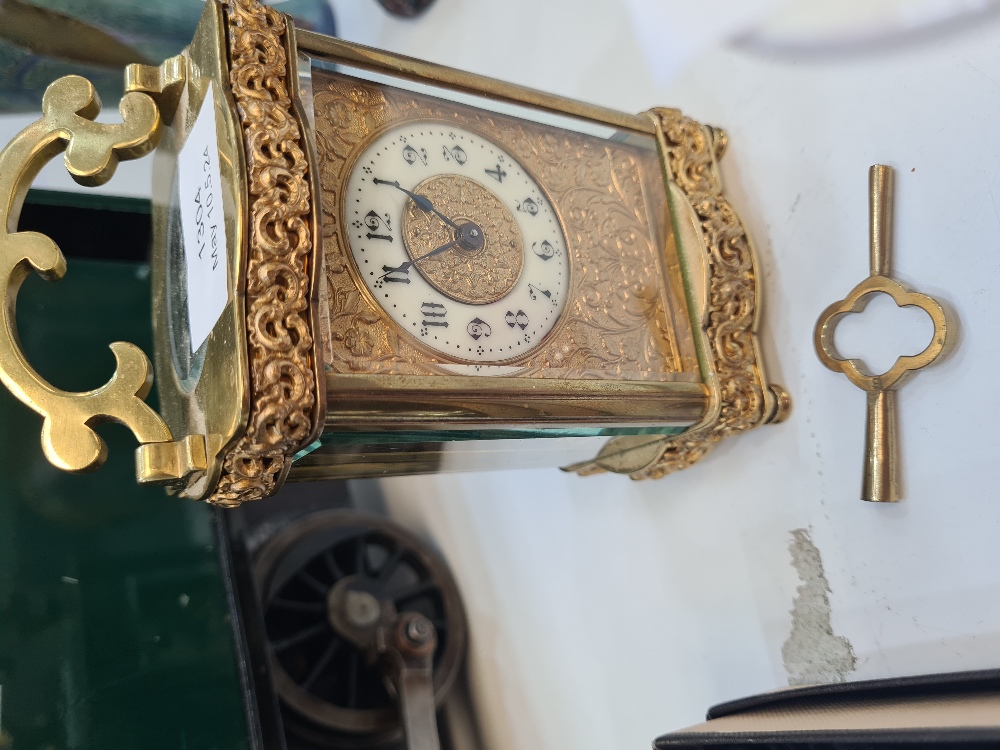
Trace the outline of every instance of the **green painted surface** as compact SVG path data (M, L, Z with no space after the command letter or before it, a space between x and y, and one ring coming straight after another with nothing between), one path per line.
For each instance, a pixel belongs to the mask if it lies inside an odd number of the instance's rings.
M0 387L0 750L227 749L249 746L229 618L208 506L168 497L160 488L138 488L133 474L134 438L123 428L111 425L98 428L109 444L109 460L102 469L90 475L68 475L47 464L39 446L41 419ZM107 343L117 340L131 341L150 352L149 287L145 265L71 261L66 279L52 285L33 275L26 280L18 302L19 330L29 361L57 387L78 391L102 385L115 368Z
M123 92L123 67L126 62L143 62L154 64L179 53L191 40L204 7L204 0L15 0L9 0L6 14L0 0L0 113L39 111L43 90L57 78L70 74L83 75L95 85L106 108L114 110ZM294 17L298 27L333 36L336 30L332 11L326 0L282 0L280 10Z

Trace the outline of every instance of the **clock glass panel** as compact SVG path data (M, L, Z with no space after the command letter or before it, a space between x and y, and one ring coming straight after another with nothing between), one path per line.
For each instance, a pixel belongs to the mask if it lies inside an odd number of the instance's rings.
M497 103L430 95L313 66L310 74L322 192L326 294L323 345L325 367L331 372L408 375L458 374L540 378L638 380L696 382L700 380L676 255L669 237L666 197L654 138L639 133L594 132L495 111Z

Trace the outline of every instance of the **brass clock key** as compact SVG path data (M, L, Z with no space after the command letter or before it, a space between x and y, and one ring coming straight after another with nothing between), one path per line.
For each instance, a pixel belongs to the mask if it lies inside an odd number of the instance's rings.
M895 392L910 374L931 364L943 351L947 334L947 321L943 307L932 297L911 291L889 276L892 236L893 169L884 165L873 165L869 171L870 207L870 276L859 284L843 299L828 306L819 317L814 332L814 342L817 354L827 368L844 373L852 383L867 393L867 412L865 463L861 498L873 502L896 502L899 498ZM926 348L917 355L899 357L887 372L877 375L870 374L861 360L840 358L834 346L834 331L841 316L863 310L877 293L886 293L901 307L919 307L931 317L934 335Z

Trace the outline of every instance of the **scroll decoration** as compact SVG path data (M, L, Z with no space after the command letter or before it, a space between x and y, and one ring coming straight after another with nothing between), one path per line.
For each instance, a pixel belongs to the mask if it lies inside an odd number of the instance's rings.
M246 299L251 395L249 423L247 431L226 454L219 484L207 501L228 507L273 494L291 463L291 455L312 440L319 423L315 344L309 303L315 251L310 178L302 124L295 114L289 87L295 85L285 46L288 31L283 15L252 0L227 0L224 7L228 22L231 87L244 137L248 173L251 223L246 276Z

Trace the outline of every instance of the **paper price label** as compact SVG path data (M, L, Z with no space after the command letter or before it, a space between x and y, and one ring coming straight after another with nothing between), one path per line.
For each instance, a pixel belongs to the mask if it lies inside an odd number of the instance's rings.
M229 301L227 248L218 151L213 87L210 83L196 120L178 156L178 182L186 277L188 320L192 354L202 347Z

